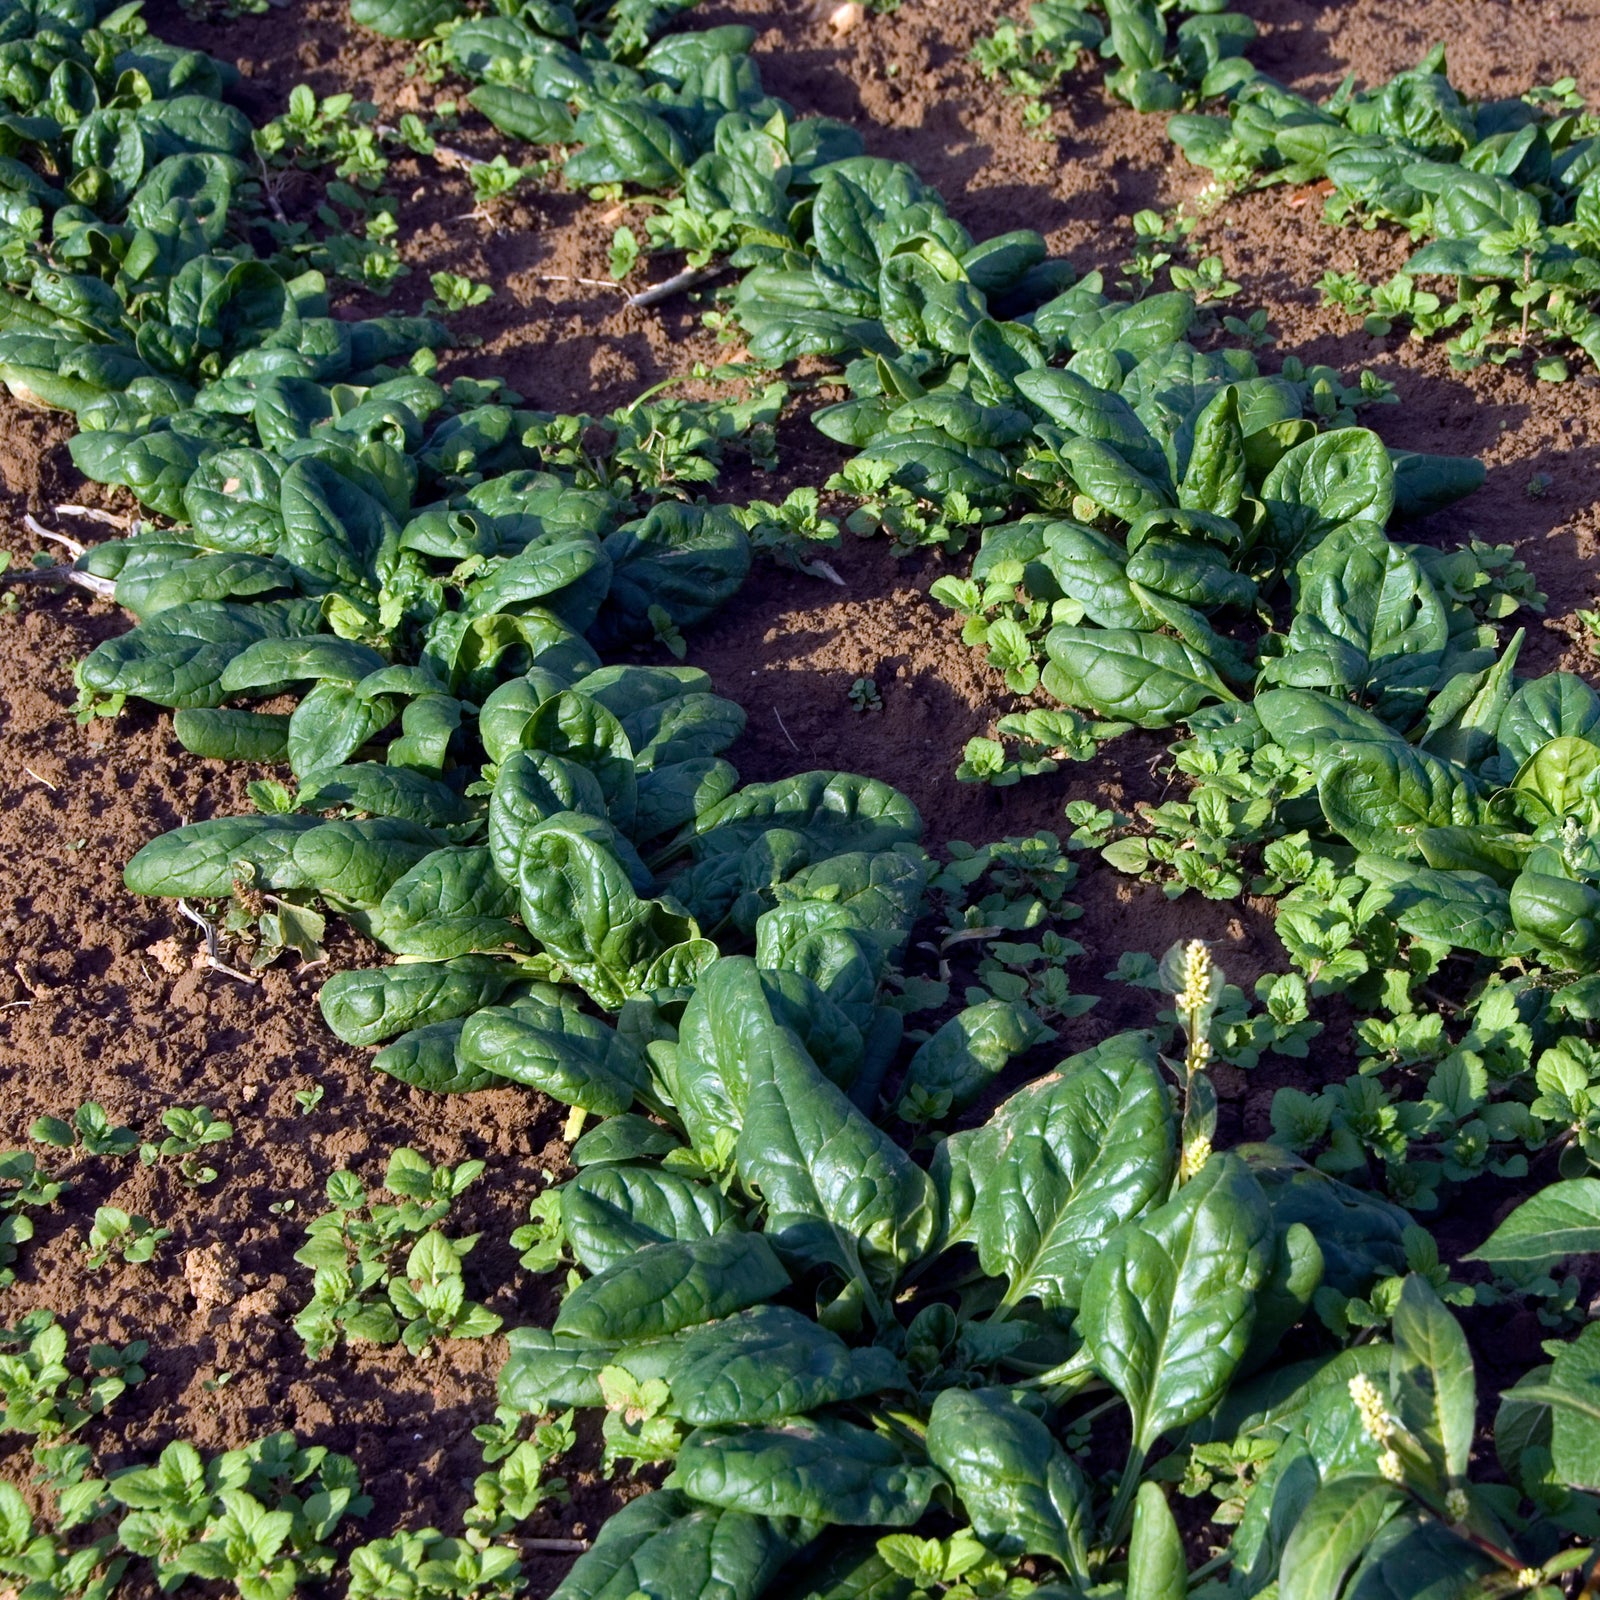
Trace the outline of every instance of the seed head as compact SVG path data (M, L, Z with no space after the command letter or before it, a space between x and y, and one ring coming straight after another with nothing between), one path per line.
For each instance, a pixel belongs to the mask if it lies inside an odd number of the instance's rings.
M1396 1432L1396 1422L1387 1410L1381 1395L1370 1379L1364 1374L1358 1374L1349 1380L1348 1390L1360 1417L1362 1428L1366 1435L1376 1443L1387 1446Z
M1208 1137L1201 1134L1187 1144L1182 1153L1179 1170L1179 1182L1185 1182L1191 1179L1205 1166L1212 1152L1212 1143Z
M1392 1449L1385 1449L1378 1458L1377 1469L1381 1476L1392 1483L1401 1484L1404 1480L1404 1468L1400 1456Z
M1213 965L1207 945L1202 940L1192 940L1184 951L1183 974L1183 988L1179 998L1180 1009L1191 1017L1200 1013L1209 1000Z

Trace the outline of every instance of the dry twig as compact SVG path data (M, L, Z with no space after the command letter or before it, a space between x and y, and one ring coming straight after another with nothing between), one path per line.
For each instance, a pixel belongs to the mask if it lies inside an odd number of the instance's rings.
M799 748L783 721L778 710L774 705L773 713L784 735L797 755L801 753Z
M251 986L257 985L257 978L224 963L220 959L217 933L215 927L208 919L188 905L181 897L177 902L179 912L202 929L206 944L206 965Z
M719 277L727 270L725 263L714 266L687 269L629 296L626 304L631 308L643 309L656 305L676 295Z
M69 536L51 531L38 522L31 514L25 514L22 520L25 528L37 537L61 545L75 559L85 554L87 546Z
M538 274L535 279L542 282L564 282L608 289L624 293L622 285L610 280L599 280L585 277L556 274Z
M121 529L127 529L134 526L136 519L120 514L97 508L75 504L63 503L54 507L55 514L65 515Z
M59 564L45 567L32 567L0 572L0 583L66 583L82 588L99 598L112 599L116 590L114 581ZM76 559L88 548L75 540L45 528L29 513L22 518L25 528L37 537L61 545Z

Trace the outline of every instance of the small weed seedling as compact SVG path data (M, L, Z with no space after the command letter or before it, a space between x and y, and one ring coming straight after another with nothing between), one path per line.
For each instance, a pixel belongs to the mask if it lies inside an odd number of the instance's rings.
M624 225L618 227L613 235L609 256L609 270L613 279L620 282L628 277L638 262L641 252L640 243L632 228Z
M853 710L858 713L881 712L883 708L883 700L874 679L869 676L855 679L848 693L848 698Z
M684 1437L678 1423L664 1413L671 1397L667 1383L658 1377L639 1382L622 1366L609 1366L601 1370L598 1380L606 1408L603 1429L605 1450L603 1470L609 1474L624 1460L634 1468L672 1459Z
M140 1146L140 1158L144 1165L153 1166L164 1161L176 1161L182 1182L192 1187L209 1184L217 1178L216 1169L201 1162L200 1152L207 1146L229 1140L234 1132L231 1124L214 1116L205 1106L190 1108L170 1107L161 1114L161 1121L168 1134L160 1143L147 1142Z
M371 1200L355 1174L337 1171L328 1181L327 1194L333 1208L307 1224L307 1241L295 1259L314 1270L313 1296L294 1324L314 1361L331 1353L341 1338L385 1344L401 1341L415 1354L422 1354L437 1338L482 1338L498 1329L501 1318L466 1298L460 1263L476 1244L478 1235L453 1239L435 1230L448 1216L450 1205L484 1170L481 1160L433 1168L414 1151L404 1147L391 1154L384 1185L400 1198L398 1203Z
M171 1235L170 1229L156 1227L149 1219L106 1204L97 1208L86 1246L89 1268L99 1270L115 1255L128 1264L140 1264L151 1260L159 1244Z
M480 1551L466 1541L445 1537L435 1528L403 1532L356 1548L351 1554L347 1600L392 1600L402 1596L409 1600L508 1600L526 1586L517 1550L508 1545L492 1545Z
M64 1441L112 1404L127 1388L144 1380L142 1361L149 1346L138 1340L121 1350L106 1344L92 1344L86 1353L84 1375L76 1375L67 1367L67 1332L50 1311L40 1310L25 1315L14 1328L0 1331L0 1431L31 1435L46 1446Z
M434 298L425 301L424 309L426 313L447 315L456 313L482 305L492 298L494 291L490 285L474 281L462 275L446 272L434 272L430 278Z
M329 1543L344 1519L365 1517L372 1500L362 1493L353 1461L319 1447L301 1448L293 1434L284 1431L205 1462L190 1443L179 1440L168 1446L154 1465L118 1474L106 1486L111 1499L129 1509L117 1532L124 1549L151 1560L163 1589L175 1588L187 1576L234 1584L242 1600L284 1600L303 1583L324 1580L332 1574L335 1558Z
M49 1115L37 1118L30 1129L30 1137L36 1141L67 1150L80 1149L88 1155L118 1157L134 1153L139 1147L138 1136L132 1129L113 1125L103 1107L92 1101L79 1105L69 1122Z
M13 1267L21 1246L33 1238L34 1226L25 1209L49 1207L70 1185L53 1178L39 1167L31 1151L0 1152L0 1288L15 1281Z
M571 1409L536 1426L533 1437L492 1458L486 1448L485 1463L497 1460L501 1463L495 1470L479 1474L474 1483L475 1504L464 1515L467 1541L480 1551L488 1549L493 1541L528 1520L546 1503L566 1504L569 1498L566 1478L544 1476L548 1463L572 1450L577 1442Z

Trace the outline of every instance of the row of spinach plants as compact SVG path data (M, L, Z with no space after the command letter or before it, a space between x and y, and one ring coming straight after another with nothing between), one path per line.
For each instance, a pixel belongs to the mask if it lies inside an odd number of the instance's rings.
M1181 1049L1139 1033L1109 1037L958 1132L945 1132L1039 1030L1018 1002L984 992L913 1051L903 1044L903 959L935 875L910 803L876 780L826 773L743 787L723 755L742 719L693 669L601 664L600 653L691 624L732 593L749 557L744 527L723 507L637 502L550 451L553 421L393 367L433 331L387 320L343 329L228 231L238 208L193 191L235 173L228 148L191 150L140 208L141 174L92 214L105 265L69 288L104 305L100 319L52 314L53 258L40 248L17 300L52 347L8 346L7 382L79 412L78 464L188 525L110 542L79 564L143 619L80 669L90 709L129 693L178 709L177 733L196 752L287 759L299 787L257 786L258 815L195 824L151 843L128 867L136 891L234 901L247 917L320 900L403 958L324 987L328 1022L408 1083L461 1094L510 1078L573 1107L578 1177L543 1199L528 1238L536 1262L575 1264L555 1327L517 1331L502 1391L519 1411L616 1403L641 1459L672 1459L673 1477L611 1520L562 1593L756 1596L781 1578L807 1593L1186 1591L1191 1579L1158 1460L1175 1442L1263 1466L1228 1550L1193 1578L1240 1594L1361 1592L1422 1570L1442 1584L1535 1587L1588 1560L1582 1336L1502 1406L1506 1484L1474 1482L1471 1355L1394 1206L1273 1148L1215 1151L1214 1060L1227 990L1202 947L1178 951L1167 969ZM1136 652L1223 652L1208 582L1283 583L1329 537L1380 544L1399 481L1420 507L1472 486L1471 465L1391 458L1347 413L1358 398L1328 372L1260 379L1248 357L1186 345L1195 307L1184 295L1119 307L1025 233L976 246L909 169L865 158L764 102L742 32L655 43L656 62L689 59L719 93L661 112L688 78L615 79L570 129L601 168L569 177L674 186L704 159L740 230L738 315L758 361L843 356L855 397L822 422L861 450L851 467L890 526L996 524L1020 500L1125 554L1120 525L1155 512L1166 565L1140 585ZM1319 1294L1384 1305L1391 1335L1346 1348L1307 1314ZM1126 424L1126 379L1157 355L1163 471ZM45 386L116 359L158 400L132 418L105 395ZM1426 686L1488 670L1477 619L1447 631ZM1496 1259L1550 1263L1584 1241L1535 1214ZM117 54L87 17L74 48L118 84ZM310 685L289 715L225 706ZM142 295L148 233L177 268ZM922 1132L894 1137L886 1105L920 1105ZM1133 474L1153 493L1134 519L1116 513ZM1149 724L1174 714L1150 665ZM1533 1203L1583 1210L1582 1181ZM1115 717L1138 688L1084 698Z
M1369 331L1385 333L1396 323L1408 324L1419 338L1450 331L1446 347L1453 368L1524 361L1540 380L1565 381L1571 356L1600 362L1600 122L1566 82L1516 97L1476 102L1450 84L1441 45L1414 68L1363 91L1350 79L1322 103L1294 94L1264 75L1248 80L1232 95L1224 116L1179 115L1168 131L1191 161L1213 170L1225 185L1258 179L1312 185L1326 194L1324 213L1329 222L1391 223L1421 244L1394 276L1372 285L1353 275L1327 274L1321 284L1325 298L1362 317Z
M1251 65L1244 53L1255 34L1250 18L1217 5L1158 7L1153 0L1111 0L1102 8L1067 0L1038 0L1023 27L1005 22L973 52L984 73L1027 100L1029 122L1046 127L1044 98L1075 72L1085 51L1096 50L1112 64L1104 84L1141 112L1170 111L1169 135L1192 163L1212 171L1219 193L1260 184L1291 184L1323 197L1329 223L1392 224L1421 245L1398 272L1379 284L1332 271L1320 283L1326 299L1353 312L1376 334L1406 323L1421 339L1448 332L1447 351L1454 368L1522 361L1541 380L1564 381L1573 357L1600 362L1600 126L1569 78L1514 96L1477 101L1449 80L1444 46L1436 46L1417 66L1363 90L1348 76L1334 94L1320 100L1293 92ZM1222 100L1219 112L1194 109Z

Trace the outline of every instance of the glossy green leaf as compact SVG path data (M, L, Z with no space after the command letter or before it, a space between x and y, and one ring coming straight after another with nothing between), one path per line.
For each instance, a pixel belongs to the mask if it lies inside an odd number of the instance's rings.
M1403 859L1417 855L1416 835L1420 829L1448 826L1476 827L1492 821L1491 805L1476 780L1466 771L1395 738L1383 744L1366 741L1328 746L1318 751L1318 798L1329 824L1356 848Z
M1551 1183L1517 1206L1499 1225L1485 1242L1467 1255L1467 1259L1499 1263L1549 1267L1567 1256L1600 1252L1600 1179L1580 1178Z
M959 1237L975 1244L985 1272L1007 1280L1006 1306L1032 1298L1049 1307L1078 1307L1089 1272L1119 1225L1140 1213L1167 1190L1175 1159L1170 1115L1151 1037L1125 1033L1063 1063L1058 1072L1025 1087L1002 1104L984 1126L946 1139L938 1164L955 1172L967 1198Z
M303 781L323 770L340 766L393 721L396 707L390 698L367 699L352 685L326 679L314 685L290 716L287 744L290 768Z
M534 938L578 979L598 1003L614 1009L629 997L692 982L716 956L715 946L700 936L695 921L664 900L640 898L615 852L577 826L565 824L563 813L523 834L517 856L517 880L523 921Z
M327 635L296 639L265 639L239 654L230 663L222 679L222 688L230 695L258 688L274 690L283 685L306 680L328 681L353 685L386 665L383 657L369 647Z
M1140 1485L1136 1499L1132 1532L1129 1548L1126 1600L1182 1600L1188 1589L1188 1569L1181 1536L1162 1488L1156 1483L1147 1481Z
M160 836L138 850L123 872L125 886L135 894L214 899L230 895L242 865L249 868L257 887L283 893L306 885L308 875L293 862L296 841L320 825L320 819L302 816L248 816L215 819L187 825Z
M1136 1448L1147 1452L1162 1434L1200 1419L1218 1402L1249 1344L1257 1292L1270 1269L1272 1233L1269 1209L1258 1184L1236 1155L1217 1155L1161 1209L1125 1225L1109 1239L1087 1274L1077 1326L1098 1372L1127 1400L1132 1410Z
M500 1080L493 1074L477 1068L461 1066L455 1052L464 1024L464 1018L457 1018L424 1024L408 1031L377 1052L371 1063L373 1068L413 1088L434 1094L468 1093L499 1086Z
M685 1440L667 1484L698 1502L767 1517L799 1517L810 1523L900 1527L911 1526L921 1517L941 1479L935 1467L911 1459L890 1438L829 1417L774 1427L737 1430L700 1429Z
M768 1228L780 1250L792 1258L835 1267L886 1297L904 1268L928 1251L939 1230L938 1205L931 1182L906 1153L820 1072L791 1032L777 1027L748 1060L748 1103L735 1150L740 1183L761 1196L768 1210Z
M979 1537L994 1553L1011 1559L1026 1554L1048 1556L1081 1580L1088 1566L1086 1545L1093 1523L1089 1486L1077 1466L1058 1446L1043 1422L1000 1390L941 1390L930 1412L926 1442L929 1458L949 1480Z
M1053 627L1046 639L1047 660L1042 679L1045 691L1060 702L1147 728L1169 727L1210 701L1236 699L1219 678L1216 664L1185 642L1160 633L1065 626Z
M301 600L251 605L223 602L194 602L158 613L127 632L96 647L79 666L81 681L103 695L124 693L176 708L216 707L228 692L221 683L231 662L261 640L283 641L285 635L302 634L315 624L315 605Z
M910 1058L902 1087L902 1094L914 1089L930 1095L949 1095L952 1108L960 1111L975 1102L1011 1059L1050 1036L1048 1031L1026 1007L1016 1001L987 1000L968 1007L942 1025Z
M1192 446L1178 493L1179 505L1233 517L1248 486L1244 435L1240 419L1237 389L1230 385L1206 404L1195 421Z
M718 1189L655 1165L604 1164L588 1167L562 1189L562 1218L567 1241L578 1263L593 1274L621 1262L644 1244L704 1237L742 1225L737 1211Z
M607 1520L593 1544L552 1594L551 1600L621 1600L639 1592L658 1600L756 1600L793 1554L795 1546L781 1525L765 1518L693 1504L672 1490L661 1490L636 1498Z
M789 1287L790 1278L763 1235L731 1230L703 1239L659 1243L641 1247L616 1265L576 1286L565 1298L553 1326L556 1334L626 1345L655 1338L733 1314L771 1299Z
M1326 1484L1311 1502L1284 1549L1278 1587L1281 1600L1339 1600L1347 1580L1373 1539L1406 1502L1401 1488L1376 1476L1350 1475Z
M1381 528L1386 525L1394 505L1394 470L1387 452L1378 436L1362 428L1344 428L1319 435L1289 450L1269 473L1262 487L1262 498L1269 510L1278 547L1290 558L1310 548L1340 525L1360 520Z
M304 809L323 812L342 810L406 820L428 828L459 827L473 819L473 807L448 786L410 769L370 762L314 768L303 772L298 801Z
M326 897L349 907L376 908L393 886L440 845L442 836L402 818L377 817L324 822L298 836L294 845L294 866L304 882Z
M1592 1493L1600 1483L1600 1325L1590 1324L1572 1341L1559 1348L1544 1382L1520 1382L1513 1392L1522 1402L1539 1402L1549 1406L1551 1415L1551 1456L1560 1482Z
M658 1159L673 1150L683 1148L682 1142L671 1130L634 1112L611 1117L586 1131L572 1148L569 1160L578 1169L614 1162L632 1162Z
M645 1082L644 1067L629 1045L612 1028L551 994L548 998L532 994L503 1007L489 1001L468 1020L457 1053L463 1065L538 1090L560 1102L606 1117L628 1111Z
M173 733L188 752L204 759L280 762L287 758L290 717L246 711L203 709L177 710L173 720Z
M690 1424L716 1426L766 1423L813 1412L819 1408L907 1387L906 1374L889 1352L876 1346L853 1349L814 1321L784 1307L766 1305L708 1325L680 1339L676 1358L668 1376L674 1413Z
M1463 1331L1424 1276L1413 1274L1406 1278L1393 1318L1393 1388L1400 1422L1422 1443L1446 1481L1461 1480L1465 1475L1476 1421L1476 1390L1472 1359Z
M424 1024L445 1022L466 1015L497 1000L517 975L510 965L477 957L441 963L413 963L340 971L329 978L320 991L319 1001L324 1018L336 1035L351 1045L370 1045Z
M1498 742L1513 771L1522 766L1542 745L1557 737L1588 739L1600 728L1600 696L1583 680L1569 673L1553 673L1527 681L1515 691L1502 714L1497 732Z

